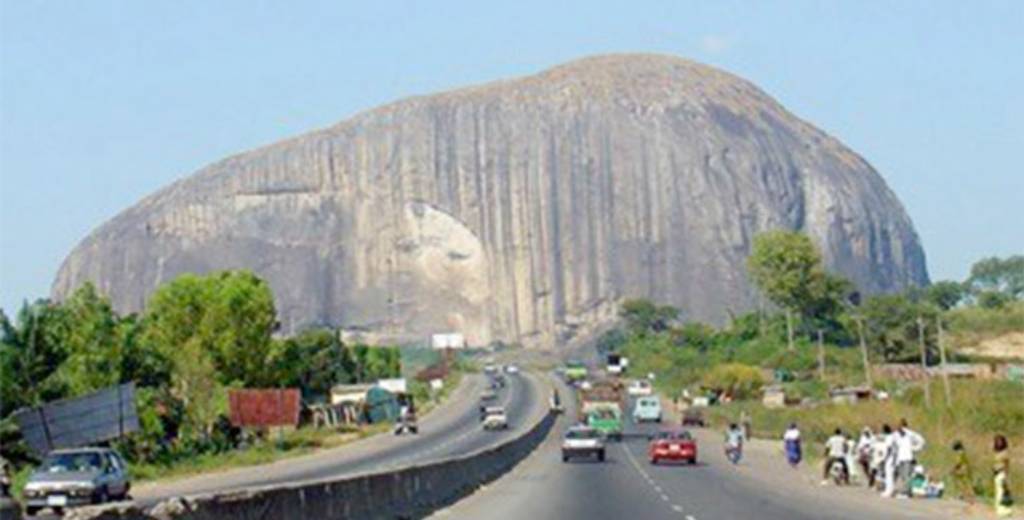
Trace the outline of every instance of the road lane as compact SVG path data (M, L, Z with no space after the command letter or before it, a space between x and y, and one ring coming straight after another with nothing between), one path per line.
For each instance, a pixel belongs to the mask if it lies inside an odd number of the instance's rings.
M882 502L875 500L856 502L840 502L830 488L797 493L781 482L795 477L781 472L776 479L749 479L752 468L742 465L734 467L724 457L718 434L700 433L699 462L697 466L660 465L652 466L647 459L647 435L658 430L659 424L627 425L627 438L621 443L608 443L607 461L603 464L584 462L562 463L560 457L560 437L573 418L569 413L557 426L537 451L509 473L485 488L433 516L439 519L567 519L572 518L645 520L650 519L715 520L723 519L794 520L834 520L943 518L898 509L897 501ZM631 407L627 407L626 418L630 417Z
M137 502L148 504L173 496L228 491L249 487L309 481L384 470L446 458L454 454L463 454L498 442L509 437L512 432L484 432L479 421L479 396L487 383L483 375L467 375L468 380L447 403L420 421L421 434L397 436L388 433L357 441L338 448L268 464L203 475L182 480L138 487L133 493ZM509 384L499 394L499 401L510 410L510 421L522 422L518 415L536 409L540 391L535 376L521 374L509 378Z

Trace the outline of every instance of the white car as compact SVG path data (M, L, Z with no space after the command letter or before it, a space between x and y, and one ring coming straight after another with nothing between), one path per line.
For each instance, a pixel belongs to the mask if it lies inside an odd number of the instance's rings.
M650 396L653 392L653 388L649 382L644 380L635 380L630 383L627 389L628 395L634 397Z
M484 430L503 430L508 429L508 421L505 409L500 406L496 406L492 407L487 407L484 412L483 427Z
M595 429L585 426L572 426L567 432L563 440L561 449L562 461L567 462L571 459L581 457L595 457L600 462L605 461L605 446L604 441L600 433Z
M505 372L508 374L518 374L520 370L519 370L518 366L510 364L505 366Z

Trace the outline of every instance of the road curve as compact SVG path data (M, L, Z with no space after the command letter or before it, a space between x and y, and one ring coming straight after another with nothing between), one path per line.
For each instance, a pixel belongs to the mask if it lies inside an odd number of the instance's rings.
M524 373L508 376L508 385L499 394L499 402L507 407L511 427L508 431L484 432L479 421L478 398L487 381L483 375L469 375L450 400L420 421L421 434L397 436L388 433L367 438L336 448L268 464L242 468L169 482L140 486L133 492L136 502L147 505L169 497L238 490L243 488L295 483L389 470L463 454L499 443L528 428L543 414L542 384L536 376Z
M627 425L627 439L620 443L608 443L607 462L561 462L559 437L574 417L566 416L536 452L512 471L485 488L433 516L439 519L529 519L533 520L583 518L592 519L668 519L701 520L715 519L802 520L823 519L832 520L948 518L900 510L894 500L884 501L871 497L859 502L837 500L831 489L798 492L781 481L797 478L791 473L782 473L759 479L748 478L752 467L730 465L722 453L719 436L710 432L701 432L700 463L696 466L651 466L646 458L647 434L657 430L658 425Z

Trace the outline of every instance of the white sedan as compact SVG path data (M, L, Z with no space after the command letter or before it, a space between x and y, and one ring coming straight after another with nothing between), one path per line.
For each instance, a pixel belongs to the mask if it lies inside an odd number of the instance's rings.
M485 416L483 422L483 430L503 430L508 429L508 419L504 407L498 406L487 407L484 412Z

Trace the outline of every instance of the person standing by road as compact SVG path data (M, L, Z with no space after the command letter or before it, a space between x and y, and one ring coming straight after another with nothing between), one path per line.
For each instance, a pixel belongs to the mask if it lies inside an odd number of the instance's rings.
M794 469L798 466L802 459L801 435L800 431L795 423L791 423L789 427L785 432L783 437L784 443L784 447L787 461Z
M823 478L822 485L827 485L831 470L834 464L840 464L843 473L842 484L849 484L849 468L846 463L847 447L847 440L840 428L836 428L833 435L826 441L825 448L825 452L826 458L823 470Z
M955 464L952 470L953 480L960 498L961 499L973 505L975 501L974 482L969 460L965 448L960 440L955 440L952 447L955 457Z
M894 432L888 424L884 424L882 428L883 446L884 456L882 464L882 470L884 481L883 497L892 497L895 491L896 457L896 441Z
M913 470L917 463L916 454L923 449L925 442L921 435L910 429L906 419L901 419L900 426L895 435L897 474L897 478L900 484L900 496L904 498L912 497L911 481L913 477Z
M1008 443L1006 437L1000 434L994 437L994 485L995 507L997 515L1001 518L1010 517L1013 513L1013 500L1010 494L1009 485L1010 456Z

